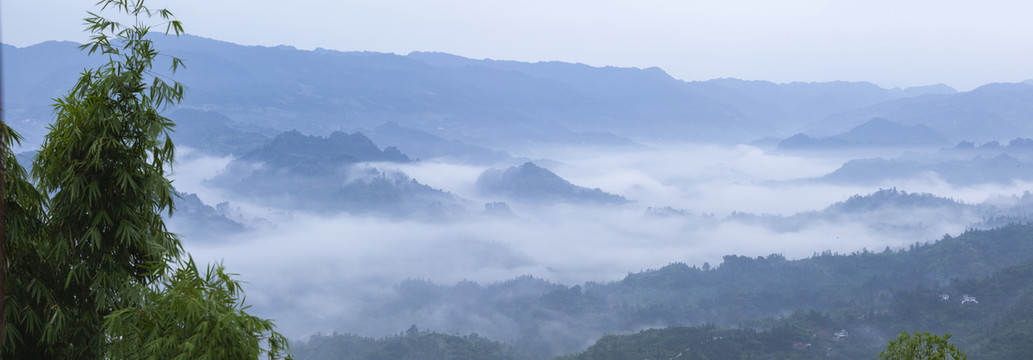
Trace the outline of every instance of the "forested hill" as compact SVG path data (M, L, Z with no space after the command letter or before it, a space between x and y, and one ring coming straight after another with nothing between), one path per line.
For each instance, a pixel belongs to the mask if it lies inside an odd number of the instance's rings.
M627 335L606 335L585 351L561 357L560 360L626 360L692 358L736 359L759 358L784 359L851 359L872 358L884 349L889 339L901 331L928 331L935 334L952 334L951 341L959 346L973 359L1028 359L1033 350L1033 330L1030 326L1033 321L1033 259L1006 267L985 278L953 281L947 285L894 291L891 300L883 306L870 307L851 302L842 303L829 311L796 311L785 317L762 319L736 328L720 328L711 324L692 327L673 327L649 330Z
M273 167L302 175L319 175L334 171L343 166L363 162L410 162L409 158L394 147L388 147L382 150L367 137L360 133L349 134L341 132L335 132L326 137L304 135L297 131L283 132L258 148L240 157L244 161L261 162Z
M377 339L368 338L350 334L336 334L312 337L309 342L293 345L291 349L294 356L298 359L378 360L517 360L522 358L511 348L501 343L484 338L474 334L465 336L449 335L432 332L419 331L415 325L407 330L395 335Z
M877 303L894 289L908 289L917 286L941 286L957 278L968 279L985 277L998 270L1033 258L1033 225L1011 225L999 229L967 232L957 237L946 237L932 244L913 244L909 250L873 252L866 250L847 255L824 252L805 259L789 260L777 254L764 257L725 256L722 264L713 269L691 267L684 264L674 264L655 270L632 274L616 283L586 286L584 298L606 299L607 304L626 304L636 309L633 318L643 325L648 323L668 325L711 322L730 325L799 308L828 309L843 301Z
M527 162L519 166L512 166L505 170L491 169L482 173L477 180L476 185L483 194L501 197L506 200L534 203L554 203L563 202L596 204L600 205L611 204L622 204L628 202L624 197L607 193L597 188L591 189L575 185L566 180L549 170L538 166L531 162Z
M227 169L208 182L226 189L235 194L263 204L310 211L368 213L390 216L422 216L439 217L454 211L463 211L462 200L451 194L420 183L400 171L382 171L372 166L355 166L361 163L409 163L411 159L394 147L387 147L382 150L362 133L333 132L327 137L304 135L297 131L288 131L280 134L228 164Z
M876 314L903 314L925 316L906 309L914 294L929 293L935 301L943 290L959 302L964 294L979 298L1007 298L980 318L1001 318L1002 311L1022 311L1012 304L1021 292L997 297L992 274L1033 260L1033 225L1025 224L989 230L972 230L955 237L947 236L933 243L916 243L906 250L873 252L865 250L850 254L818 253L808 258L793 261L776 254L764 257L726 256L720 266L690 266L680 263L629 275L618 282L564 286L527 278L483 286L468 282L449 286L420 281L400 283L396 288L397 297L381 299L377 313L392 314L383 321L408 321L423 327L443 326L426 317L426 309L435 309L436 314L447 313L451 324L469 324L463 327L434 330L464 333L474 332L510 344L533 358L543 359L580 350L587 342L609 333L625 333L645 328L713 324L714 328L735 328L746 323L764 331L777 331L778 321L757 321L799 310L816 310L825 328L861 329L861 323L850 322ZM871 344L888 341L902 326L924 329L934 324L928 319L913 323L903 317L871 331ZM490 319L507 327L477 328L478 319ZM957 330L937 326L934 330ZM857 351L872 351L867 346Z

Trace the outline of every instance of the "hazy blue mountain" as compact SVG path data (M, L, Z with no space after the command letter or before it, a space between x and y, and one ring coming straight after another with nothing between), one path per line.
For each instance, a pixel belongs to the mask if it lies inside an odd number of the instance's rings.
M941 95L948 94L955 94L959 92L952 87L944 84L936 84L934 85L920 86L905 88L899 88L889 89L890 92L898 97L911 97L936 94Z
M524 145L538 143L628 144L630 139L736 141L762 135L761 126L732 108L689 90L659 69L597 68L579 64L551 63L530 64L514 63L527 71L510 70L484 65L454 67L430 64L417 56L410 57L367 52L302 51L289 47L250 47L191 36L156 40L163 52L184 58L188 67L174 77L188 87L182 107L217 112L242 123L282 131L297 129L310 134L326 134L339 130L371 128L389 121L450 140L458 140L479 145ZM49 99L64 92L75 80L75 72L89 64L77 51L73 43L40 44L40 48L56 48L46 53L28 48L8 47L4 55L24 60L5 62L9 73L33 74L37 77L62 79L55 83L12 80L9 92L40 95L11 98L11 107L18 110L17 120L31 120L36 128L43 129L47 118L25 115L33 107L46 110ZM73 71L57 71L63 66L31 67L37 56L66 63Z
M942 84L929 86L903 89L884 89L868 82L849 82L841 81L810 83L799 82L780 84L764 81L749 81L729 78L690 82L673 81L659 68L644 69L646 74L638 74L630 69L608 68L594 68L581 65L556 62L527 63L514 61L476 60L443 53L431 52L415 52L407 55L432 65L447 67L483 67L520 72L544 79L554 80L582 91L616 99L638 95L628 90L641 89L641 94L648 94L667 87L670 92L686 92L714 104L719 104L752 121L763 124L763 129L777 133L800 131L805 124L822 119L833 114L865 107L893 99L936 93L955 93L954 89ZM612 71L613 75L600 76L606 72Z
M629 145L634 141L682 141L739 142L771 135L782 136L803 132L813 136L826 136L843 132L877 116L907 126L924 124L952 141L984 141L1033 135L1033 126L1026 121L1033 110L1030 84L994 84L960 94L943 85L908 89L886 89L864 82L782 83L726 79L687 83L673 78L660 69L600 67L558 62L525 63L513 61L477 60L437 53L413 53L406 56L370 52L304 51L285 46L273 47L244 46L193 36L157 39L163 52L186 59L188 67L174 77L188 87L182 108L214 111L243 124L278 131L296 129L306 133L325 135L334 131L370 129L388 122L450 140L498 149L545 144ZM5 97L9 119L36 144L50 116L49 100L68 90L80 70L103 60L99 57L86 58L71 42L50 42L26 48L4 47Z
M348 134L336 131L327 137L304 135L296 130L280 134L262 146L230 162L226 171L210 182L259 203L293 209L331 213L342 211L397 216L421 216L438 217L465 211L467 204L452 194L421 184L404 173L380 170L360 163L379 162L405 163L411 160L392 146L381 151L371 140L360 133Z
M676 217L688 223L711 225L733 223L762 226L777 232L799 232L806 229L834 224L841 226L862 226L874 232L899 237L924 237L930 227L945 223L964 224L970 229L992 229L1012 223L1025 223L1033 220L1033 193L1027 192L1021 195L992 197L981 203L966 203L952 198L942 197L927 193L917 193L890 188L879 190L869 194L858 194L820 210L801 212L789 215L781 215L734 212L722 218L709 214L694 214L688 211L668 207L648 208L645 215L653 217Z
M838 202L825 209L826 212L833 212L843 214L856 214L889 208L896 210L904 210L920 208L950 208L963 207L967 206L953 199L940 197L926 193L910 193L892 188L894 189L882 189L869 195L855 195L842 202Z
M368 138L360 133L349 134L341 132L335 132L326 137L304 135L297 131L283 132L260 147L241 156L241 161L260 162L272 167L288 170L295 174L314 175L334 173L343 166L363 162L410 162L409 158L394 147L389 147L382 150Z
M946 143L946 139L934 130L922 124L907 126L881 118L874 118L837 137L847 141L858 144L889 146L917 146L941 145Z
M326 213L348 212L358 214L370 214L388 216L426 217L437 218L465 212L468 205L454 195L422 184L402 173L396 172L383 172L375 168L344 167L336 171L317 174L299 174L277 167L263 167L241 178L223 176L215 179L214 183L257 203L290 209Z
M1020 136L1029 136L1033 130L1033 122L1028 121L1033 115L1033 85L1023 83L1005 84L988 84L968 92L953 94L939 94L897 99L860 109L830 116L815 125L814 128L833 133L847 129L875 117L883 118L905 125L925 125L937 131L952 142L967 141L984 142L994 140L1002 141Z
M798 134L783 140L777 146L777 150L786 151L830 150L848 150L854 148L898 148L921 147L936 147L948 144L947 140L937 132L925 125L912 125L908 126L880 118L874 118L841 134L822 138L816 138L803 134Z
M187 109L178 109L167 116L177 124L171 136L176 146L185 146L200 150L206 153L217 155L243 155L264 144L279 132L240 123L232 120L223 115L216 112Z
M749 81L725 78L685 84L686 86L735 107L751 117L762 120L782 133L789 131L797 132L802 131L805 125L833 114L865 107L898 98L899 95L870 83L841 81L814 83L797 83L777 84L765 81Z
M511 61L467 59L443 53L412 53L408 56L436 66L458 69L488 69L527 76L538 81L547 81L559 89L565 89L573 94L549 101L564 101L569 105L579 108L576 115L558 120L577 132L606 132L641 140L674 140L679 139L722 141L733 138L758 137L758 130L769 130L769 125L757 121L740 113L736 108L715 100L705 93L686 87L685 83L671 77L661 69L655 67L644 69L591 66L559 62L546 62L530 63ZM735 128L740 126L755 126L750 130ZM664 128L668 133L656 132Z
M419 159L446 158L472 164L492 164L513 159L505 151L497 151L474 145L467 144L457 140L446 140L424 131L407 128L393 122L388 122L371 130L362 131L377 143L389 146L396 146L404 153Z
M0 61L0 69L3 73L3 91L4 121L26 138L26 145L32 147L40 143L53 116L52 100L66 95L78 79L83 69L95 67L103 61L96 57L90 58L78 50L76 43L51 41L20 48L4 44Z
M1006 184L1016 180L1025 181L1033 181L1033 162L1021 160L1006 154L1001 154L990 159L978 155L968 160L950 160L939 162L925 162L905 159L897 160L889 160L881 158L852 160L847 162L838 169L822 177L823 181L858 184L875 184L888 181L920 177L924 174L933 174L953 185L971 185L992 183Z
M961 160L968 159L978 156L985 158L992 158L1004 154L1017 158L1024 161L1033 161L1033 139L1027 138L1016 138L1003 145L997 141L992 141L980 144L969 141L958 142L953 148L945 148L940 150L937 155L945 159L950 159Z
M990 228L1013 222L1024 222L1033 218L1029 214L1033 214L1033 196L999 198L991 202L975 204L964 203L954 199L936 196L928 193L918 193L889 188L866 194L858 194L819 210L805 211L787 215L734 211L724 217L711 214L700 214L672 207L651 207L646 209L644 216L655 218L675 218L684 223L701 227L727 225L737 226L742 225L760 226L772 231L782 233L796 233L810 229L822 228L832 224L845 228L865 228L871 232L899 238L928 236L930 228L943 224L970 224L969 228Z
M864 226L872 230L896 235L903 234L920 234L927 225L940 221L970 224L994 215L1006 214L1017 215L1024 213L1026 209L1001 209L978 205L968 204L926 193L911 193L894 188L881 190L865 195L855 195L843 201L835 203L819 211L808 211L786 216L776 215L734 212L723 220L764 226L775 231L786 232L795 232L813 226L820 226L831 223L842 224L852 223Z
M188 60L189 71L184 72L180 80L197 91L184 102L188 106L203 106L236 119L247 119L257 125L283 130L296 128L307 133L322 134L341 129L369 128L390 121L452 140L462 139L479 144L522 144L529 140L548 143L599 140L583 134L607 133L629 137L690 136L696 138L730 139L743 137L743 124L732 110L680 91L675 80L657 70L594 68L582 65L569 65L591 74L591 78L619 86L620 93L587 92L555 80L536 77L525 73L480 66L447 67L431 65L419 59L389 54L325 51L301 51L288 47L247 47L188 36L162 40L161 47ZM636 86L632 79L653 79L658 77L670 85L665 88Z
M538 166L529 161L519 166L514 166L504 170L496 169L490 169L481 174L476 184L480 192L486 195L495 196L520 202L531 203L579 203L620 204L628 202L623 197L607 193L599 189L589 189L572 184L549 170Z
M175 201L175 210L169 221L170 230L183 236L188 242L197 239L218 239L223 236L244 231L248 228L243 224L227 217L228 203L219 204L217 209L206 204L194 193L178 193L179 197Z
M628 90L641 89L640 94L652 96L665 96L656 89L665 89L669 92L683 92L702 99L695 101L717 107L711 111L739 116L744 120L762 125L762 130L772 134L788 134L803 130L804 125L824 118L830 115L865 107L898 98L937 93L955 93L954 89L944 85L902 89L884 89L870 83L841 81L814 83L794 83L780 84L764 81L750 81L735 79L719 79L691 82L672 81L662 70L655 68L646 69L643 77L629 69L607 68L594 68L581 65L556 62L525 63L516 61L476 60L443 53L425 53L418 52L407 55L436 66L455 67L484 67L519 72L539 78L557 81L581 91L616 100L640 95Z

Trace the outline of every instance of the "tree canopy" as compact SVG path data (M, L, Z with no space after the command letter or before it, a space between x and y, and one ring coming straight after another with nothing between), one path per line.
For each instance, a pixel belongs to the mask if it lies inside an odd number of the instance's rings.
M168 136L174 124L160 112L183 99L184 86L167 78L183 66L183 60L172 56L170 74L161 74L152 69L161 55L154 47L148 21L157 19L166 34L182 35L184 27L167 9L151 9L141 0L101 0L98 13L90 12L85 22L92 39L80 49L107 57L108 62L95 69L85 69L69 93L54 102L55 119L33 164L31 181L11 151L19 136L4 124L0 129L3 145L4 231L7 262L3 262L6 279L3 290L4 332L2 358L203 358L236 359L256 358L263 353L274 359L282 357L287 344L271 322L245 313L241 284L217 264L202 273L191 258L185 259L179 238L167 230L162 215L173 212L175 193L165 171L173 165L174 147ZM135 19L133 25L125 25L99 14L107 9Z
M960 348L949 342L951 335L949 334L944 335L932 334L927 331L919 332L915 331L912 335L905 331L889 342L887 349L879 354L879 359L888 360L958 360L967 359L968 357Z

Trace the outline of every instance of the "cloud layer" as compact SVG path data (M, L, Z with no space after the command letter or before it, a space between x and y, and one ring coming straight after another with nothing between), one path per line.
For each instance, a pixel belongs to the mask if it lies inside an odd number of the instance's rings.
M398 331L390 321L371 328L368 308L393 291L393 285L410 278L445 284L468 281L486 284L528 275L563 284L620 280L624 275L677 262L718 265L724 255L760 256L778 252L790 258L803 258L824 250L847 253L864 249L902 248L917 241L932 241L947 233L958 234L969 224L980 220L977 215L928 209L897 214L891 210L830 220L812 219L793 229L774 229L762 223L734 220L728 217L733 211L758 214L788 215L819 210L853 195L872 193L880 187L826 185L797 179L816 178L839 167L845 159L771 155L752 147L658 146L637 150L551 149L524 155L537 161L572 183L625 196L634 202L621 206L513 205L513 216L494 216L471 211L471 216L444 220L403 220L348 214L317 214L266 208L233 198L202 180L213 177L230 161L226 158L212 158L186 152L176 170L176 184L181 191L197 193L209 205L225 201L248 216L264 218L272 225L217 239L185 238L188 251L200 261L221 262L247 282L248 299L258 313L276 319L284 332L296 338L319 331L355 332L376 335ZM482 204L472 186L485 167L429 161L403 165L374 164L362 165L402 171L417 180ZM927 192L972 203L981 202L995 194L1019 194L1028 184L955 188L935 179L918 179L895 185L912 192ZM672 210L666 214L646 211L650 208Z

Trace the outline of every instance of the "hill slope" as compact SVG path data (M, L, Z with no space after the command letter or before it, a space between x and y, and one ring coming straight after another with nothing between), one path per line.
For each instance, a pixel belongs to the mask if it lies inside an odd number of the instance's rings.
M495 169L488 170L481 174L476 184L481 193L520 202L544 204L551 203L583 203L606 204L620 204L628 202L623 197L603 192L600 188L590 189L575 185L553 173L530 162L515 166L503 170Z

